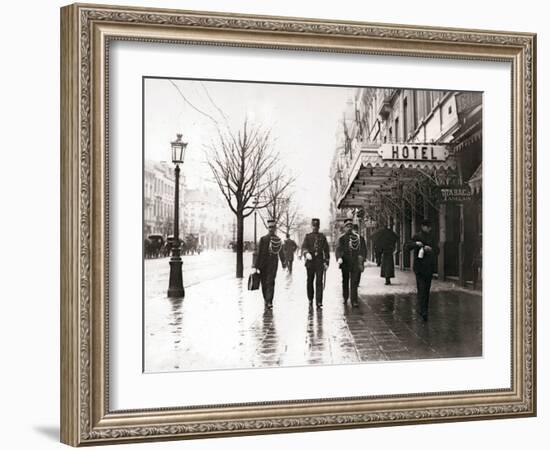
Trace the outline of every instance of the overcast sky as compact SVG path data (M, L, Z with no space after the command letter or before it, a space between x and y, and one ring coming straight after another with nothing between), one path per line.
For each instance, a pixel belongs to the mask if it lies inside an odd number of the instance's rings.
M180 132L189 144L183 169L189 187L197 187L202 183L217 188L212 182L211 170L205 165L205 146L210 142L216 127L215 120L223 127L225 122L220 110L226 115L231 128L241 125L246 116L252 121L271 128L275 141L275 148L281 155L283 163L291 170L296 179L294 187L295 199L305 217L319 217L322 221L322 228L328 226L330 194L329 170L336 143L336 130L348 100L353 93L350 88L255 83L157 79L146 79L144 124L145 138L145 158L158 161L170 160L170 143Z

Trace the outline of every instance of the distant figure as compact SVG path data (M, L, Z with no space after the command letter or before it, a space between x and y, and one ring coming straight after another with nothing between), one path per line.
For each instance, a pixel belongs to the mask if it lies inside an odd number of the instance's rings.
M306 234L302 246L302 253L306 261L305 264L307 272L307 294L310 306L312 306L313 299L315 294L316 304L317 308L322 308L323 297L324 279L325 272L328 267L330 258L328 242L325 235L319 232L320 222L319 218L313 218L311 222L313 232Z
M391 278L395 278L394 255L396 244L399 239L396 233L389 227L379 230L376 235L375 246L381 253L381 263L380 265L381 269L380 276L385 279L385 285L391 285Z
M293 266L294 254L298 247L295 241L291 240L288 232L286 235L286 239L283 244L283 250L287 268L290 275L292 272Z
M406 246L407 251L414 249L414 258L413 269L416 275L417 289L417 297L420 307L420 314L423 320L427 322L428 316L429 298L432 279L435 268L436 258L439 252L439 249L431 232L431 222L426 219L421 222L421 231L413 236Z
M267 221L268 233L260 238L259 244L258 255L255 267L260 276L262 292L266 309L272 309L273 305L275 282L279 258L284 269L286 264L282 250L282 240L276 234L276 226L275 221L271 219Z
M338 238L335 252L337 261L342 273L342 289L344 305L351 296L351 302L353 307L358 307L358 289L361 273L364 267L364 261L366 257L366 246L358 233L354 232L351 218L344 221L345 233Z
M382 250L377 245L378 236L385 230L385 228L381 228L379 229L373 233L371 237L373 241L374 251L375 260L376 264L380 267L381 266Z

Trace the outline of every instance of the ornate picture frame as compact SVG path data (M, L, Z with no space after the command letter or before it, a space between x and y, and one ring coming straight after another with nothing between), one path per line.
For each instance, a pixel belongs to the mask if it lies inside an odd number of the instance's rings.
M536 35L528 33L441 28L203 12L75 4L61 8L61 441L72 446L284 432L291 432L376 426L535 416L536 412L536 59ZM317 400L250 403L188 408L184 407L114 411L109 406L109 286L107 221L109 174L108 132L108 81L109 44L117 40L169 43L198 42L205 45L380 55L509 62L511 66L512 129L512 219L511 386L507 389L446 392Z

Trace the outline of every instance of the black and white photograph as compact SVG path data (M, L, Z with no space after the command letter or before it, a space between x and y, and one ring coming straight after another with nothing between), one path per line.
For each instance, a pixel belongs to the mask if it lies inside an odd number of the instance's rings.
M369 87L143 77L143 244L144 372L159 372L350 364L374 362L482 356L482 137L483 93L403 87Z

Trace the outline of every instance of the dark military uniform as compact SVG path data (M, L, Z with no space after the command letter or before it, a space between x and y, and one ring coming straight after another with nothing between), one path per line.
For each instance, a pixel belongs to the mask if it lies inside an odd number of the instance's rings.
M417 289L417 297L420 307L420 313L425 321L428 315L429 298L432 279L433 274L435 270L436 260L439 250L431 233L421 231L413 236L406 246L407 251L414 249L414 256L413 269L416 275ZM431 247L430 251L423 250L423 256L420 251L425 246ZM423 245L416 245L418 241Z
M262 292L266 306L271 307L273 302L276 275L278 267L278 262L279 258L284 268L286 263L282 249L282 240L277 236L268 234L260 238L258 249L258 255L256 263L256 269L259 269L261 282Z
M294 254L298 246L297 245L291 238L285 240L283 246L283 250L287 268L288 268L289 273L292 273L293 266Z
M346 303L351 294L351 302L355 307L358 303L358 287L364 262L366 258L367 254L366 244L364 239L356 233L350 231L345 233L338 238L337 244L335 252L337 260L341 258L343 262L340 266L342 273L342 286L344 302Z
M325 235L319 232L312 232L305 235L302 247L302 253L305 257L308 253L312 256L309 261L306 257L307 283L307 295L310 303L312 303L315 294L316 305L321 307L323 299L323 280L325 265L328 265L330 260L330 252L328 242Z

